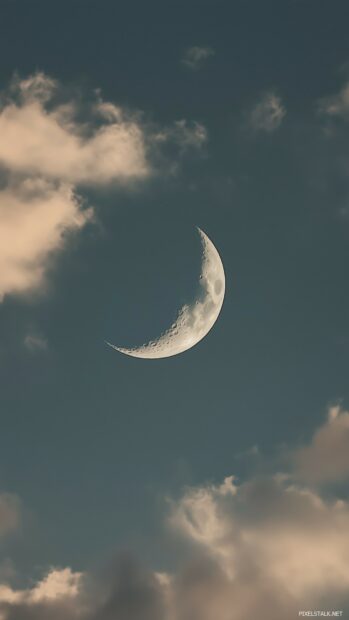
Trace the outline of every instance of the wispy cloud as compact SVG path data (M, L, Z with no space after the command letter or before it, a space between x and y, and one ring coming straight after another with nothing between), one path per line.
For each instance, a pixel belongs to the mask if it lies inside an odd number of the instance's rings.
M190 122L185 119L181 119L176 121L171 125L154 134L153 138L154 142L161 145L166 143L173 144L179 147L179 150L183 152L194 148L197 150L202 148L208 141L208 133L206 127L201 123L195 121Z
M187 48L182 58L182 63L189 68L193 70L197 70L201 68L209 58L215 55L214 51L211 47L205 46L192 46L192 47Z
M28 350L33 352L38 351L46 351L48 348L48 342L46 338L42 335L35 331L31 331L24 337L24 345Z
M320 100L318 105L320 112L324 113L331 117L340 117L348 119L349 117L349 82L343 86L343 87L339 92L334 95L324 98Z
M259 130L267 132L273 132L280 126L286 114L286 109L282 102L280 97L272 92L270 92L265 94L259 102L255 106L250 113L249 118L249 125L255 130Z

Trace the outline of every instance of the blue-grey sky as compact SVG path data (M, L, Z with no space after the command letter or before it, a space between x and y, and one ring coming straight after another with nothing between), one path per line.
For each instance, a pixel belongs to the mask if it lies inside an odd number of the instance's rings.
M316 428L326 436L326 417L330 409L347 439L349 310L348 268L349 260L349 79L348 6L345 0L235 0L160 2L3 0L1 8L0 43L0 381L0 480L5 512L17 522L1 546L3 572L10 562L18 583L36 579L50 567L68 567L73 571L86 571L122 551L131 551L153 570L172 571L179 557L188 553L168 532L169 498L183 503L183 488L204 488L217 499L222 481L231 474L252 485L251 468L262 472L289 468L289 453L312 490L313 454L299 457L299 446L316 446ZM171 324L179 308L195 296L200 266L200 243L194 226L200 226L214 242L222 258L226 276L226 297L219 320L205 339L186 353L160 361L133 359L106 347L105 340L132 347L157 336ZM344 456L334 473L323 475L342 483L349 466ZM326 601L337 609L342 591L333 587ZM340 445L330 443L334 452L348 450L341 433ZM3 620L27 617L10 608ZM95 619L110 620L109 612L96 612ZM288 618L289 600L277 612ZM222 620L215 610L206 620ZM144 613L124 617L148 620ZM263 490L256 490L256 506ZM281 451L284 461L275 465Z

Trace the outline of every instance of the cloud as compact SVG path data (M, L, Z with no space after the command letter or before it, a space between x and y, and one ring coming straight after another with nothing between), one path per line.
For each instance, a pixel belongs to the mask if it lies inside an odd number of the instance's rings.
M101 574L76 573L69 569L51 569L45 577L30 589L18 591L6 583L0 590L0 620L147 620L281 620L293 620L300 610L320 609L343 610L349 603L349 502L324 496L310 484L299 484L299 467L307 449L306 464L318 462L320 444L322 461L322 479L327 465L332 481L336 472L342 472L342 464L334 470L328 453L322 447L332 432L335 439L331 445L338 448L338 433L343 432L340 449L348 448L348 414L338 408L331 408L327 422L315 434L309 445L293 450L291 462L294 468L285 473L255 474L240 483L231 475L220 484L206 484L187 489L178 500L171 500L168 521L171 534L185 542L187 559L171 573L143 569L129 558L124 558L110 566L108 571Z
M74 598L78 595L83 577L82 573L74 572L69 568L61 569L52 568L44 578L36 584L31 589L14 591L8 586L4 585L0 586L0 603L21 603L38 604L36 603L64 600Z
M68 232L77 231L90 221L93 213L91 208L85 209L81 198L77 191L76 184L99 184L145 176L148 172L141 128L133 121L125 120L121 110L116 114L117 108L99 99L91 111L91 119L83 122L76 121L77 104L71 101L65 104L55 104L53 99L60 86L55 80L39 72L23 80L15 77L8 92L2 94L0 114L0 165L2 169L2 186L0 190L0 301L8 294L26 293L43 286L49 257L64 246ZM45 348L44 340L30 334L25 338L25 344L29 349ZM96 124L95 115L102 119L102 123Z
M190 124L184 119L175 122L172 135L173 137L184 150L191 147L200 148L207 142L208 136L205 126L197 122Z
M101 101L91 107L89 119L82 122L77 121L77 105L73 101L63 105L54 104L51 100L56 84L52 79L39 73L25 80L15 82L12 87L12 98L3 105L0 114L0 133L2 137L0 144L0 163L12 171L23 174L38 175L71 183L99 184L113 181L144 177L149 173L145 152L144 138L141 127L134 121L126 119L124 114L120 109L118 116L106 116L105 111L109 105ZM98 112L103 119L102 125L95 122ZM111 103L108 108L113 108Z
M20 79L17 74L13 79L10 88L12 95L16 94L20 94L22 100L29 102L32 101L38 101L43 103L47 102L58 88L58 82L42 72L37 72L25 79Z
M20 502L17 496L12 494L6 493L2 493L0 496L0 537L4 537L6 535L13 532L18 528L20 524L21 514L21 509Z
M34 332L29 332L24 339L24 346L31 351L35 352L36 351L46 351L48 348L48 340L38 333Z
M338 406L330 408L327 421L315 433L309 445L303 447L296 451L294 459L298 474L305 481L312 484L334 482L340 481L349 477L349 412L343 410Z
M196 576L196 585L193 590L188 582L182 585L179 600L186 601L189 609L199 605L195 618L229 618L233 620L241 620L245 618L288 619L298 614L298 609L319 608L333 600L342 605L349 590L349 542L347 534L349 523L349 505L344 502L327 502L314 492L285 482L281 477L257 477L237 487L231 484L231 495L222 494L221 488L212 486L188 491L175 509L172 520L182 534L202 552L211 571L206 587L207 575L200 578L200 570ZM196 598L198 585L202 594Z
M154 143L162 145L163 144L171 144L179 147L179 148L182 153L192 148L199 150L207 143L208 137L208 133L206 127L197 121L189 122L185 119L181 119L176 121L171 125L154 134Z
M39 178L28 178L9 185L0 191L0 301L7 293L24 293L37 288L44 283L44 279L48 258L52 252L63 247L66 237L66 233L80 229L92 217L92 209L85 210L81 208L81 201L69 184L55 183Z
M83 604L80 600L79 595L83 577L81 573L73 572L70 568L60 569L52 568L45 577L30 589L22 590L15 590L6 584L0 586L0 620L10 619L15 620L27 619L34 620L58 620L64 618L67 620L77 619L83 609Z
M319 111L332 117L341 117L345 119L349 119L349 83L347 83L338 93L332 96L324 98L319 102Z
M114 566L107 577L99 578L74 573L69 569L53 570L29 591L16 591L7 585L0 589L0 620L42 620L58 618L92 620L249 620L257 617L263 620L289 620L298 615L299 609L341 609L348 602L349 580L349 542L347 534L349 525L349 505L344 502L326 502L313 492L284 482L280 477L257 478L237 487L230 479L218 487L211 485L189 490L172 509L171 525L185 538L192 551L192 561L173 575L142 570L133 562L123 561Z
M24 79L15 76L8 90L0 94L0 170L1 176L0 197L0 301L8 294L23 294L37 289L45 284L45 274L53 255L64 247L69 233L80 230L93 217L93 210L87 207L80 194L81 185L103 185L113 182L125 183L147 176L150 171L146 158L144 133L139 123L127 117L125 112L111 103L103 101L99 95L91 104L86 102L84 118L78 100L69 100L62 103L63 89L59 83L43 73L39 72ZM25 338L25 345L31 349L45 348L44 340L30 334Z
M205 156L207 152L206 147L208 143L209 136L206 128L202 123L185 119L179 119L164 127L160 128L154 128L151 140L151 147L153 160L157 162L157 168L161 173L162 176L170 176L177 175L181 168L182 163L193 156Z
M210 47L191 46L187 49L184 54L182 59L182 63L188 67L193 70L201 69L207 59L215 55L214 50Z
M130 559L126 558L115 564L106 572L94 577L74 572L70 569L51 569L47 576L32 588L25 590L14 590L8 585L0 586L0 620L77 620L162 620L166 619L165 597L160 579L152 572L143 570Z
M281 124L286 114L286 110L280 98L272 92L271 92L264 95L251 112L249 118L250 126L255 130L260 130L268 132L275 131Z

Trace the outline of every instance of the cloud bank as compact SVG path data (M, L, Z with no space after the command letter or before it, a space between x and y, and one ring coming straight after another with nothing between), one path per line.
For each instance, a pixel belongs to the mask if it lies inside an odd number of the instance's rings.
M239 484L233 476L228 477L219 485L209 484L187 489L179 499L171 502L167 523L173 536L179 537L186 546L188 559L172 573L144 569L128 557L116 562L103 574L77 573L68 568L62 569L52 568L42 580L27 590L16 590L6 583L0 589L0 620L160 620L290 620L298 616L298 611L311 609L344 610L349 604L349 502L330 495L322 495L310 482L306 486L299 482L299 471L311 473L316 462L322 463L322 479L334 481L337 474L349 476L347 462L338 461L334 471L331 449L337 449L343 454L349 450L349 437L346 431L349 413L336 408L330 408L328 420L315 433L309 444L292 450L292 469L286 473L256 474ZM344 431L339 442L338 435Z

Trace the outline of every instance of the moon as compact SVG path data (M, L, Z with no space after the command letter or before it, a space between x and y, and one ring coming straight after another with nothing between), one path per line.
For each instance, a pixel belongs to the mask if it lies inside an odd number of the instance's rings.
M181 353L191 348L204 338L214 325L220 313L223 304L225 292L225 277L223 265L218 252L213 243L201 229L197 228L202 243L202 256L200 282L200 293L192 304L183 306L179 311L175 322L162 334L158 338L138 347L130 348L125 348L106 342L110 346L120 352L129 356L146 359L154 359L170 357Z

